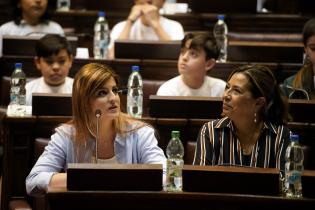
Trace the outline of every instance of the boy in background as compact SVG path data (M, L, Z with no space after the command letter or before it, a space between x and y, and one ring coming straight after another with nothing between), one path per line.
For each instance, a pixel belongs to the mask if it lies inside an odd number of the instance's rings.
M207 76L208 71L210 71L214 66L218 57L219 52L218 48L214 39L209 35L205 33L189 33L183 38L181 46L181 50L178 61L178 70L180 75L165 82L157 91L157 95L168 96L199 96L222 97L226 84L223 80Z
M134 5L131 9L129 14L126 20L118 23L114 26L111 32L110 39L109 49L109 53L108 57L111 59L115 58L114 51L114 44L115 40L159 40L163 41L172 40L182 40L184 36L184 30L182 26L179 22L164 17L159 14L159 10L163 7L165 0L134 0Z
M34 60L36 68L41 72L42 76L27 83L26 86L26 105L31 106L32 104L32 93L72 93L72 89L73 79L68 77L69 71L72 65L73 57L72 50L70 44L65 37L55 34L48 34L41 38L36 44L36 56Z

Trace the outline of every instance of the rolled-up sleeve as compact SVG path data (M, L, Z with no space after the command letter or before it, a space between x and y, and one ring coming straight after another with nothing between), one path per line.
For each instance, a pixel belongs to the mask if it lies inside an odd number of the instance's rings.
M69 139L65 138L65 135L56 129L56 133L52 135L49 143L46 147L43 153L39 158L29 174L26 179L26 190L29 195L34 196L38 196L43 194L46 192L52 176L56 173L58 173L65 169L66 163L67 149L69 145Z

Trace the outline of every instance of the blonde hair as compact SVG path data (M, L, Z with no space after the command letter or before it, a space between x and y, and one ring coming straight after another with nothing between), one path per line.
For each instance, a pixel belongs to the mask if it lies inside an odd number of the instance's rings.
M86 140L94 136L95 138L95 131L96 131L94 113L91 113L92 111L90 104L90 100L97 91L102 88L107 81L113 77L118 87L119 82L117 74L108 66L96 63L91 63L83 66L74 78L72 98L72 109L73 119L70 123L74 125L75 128L74 141L79 144L82 144L86 142ZM128 115L124 113L120 112L118 116L114 121L114 128L116 132L122 134L135 130L135 129L127 130L127 125L132 121L136 121ZM141 127L145 124L139 121L138 126L136 126L136 129ZM93 119L90 117L93 116Z

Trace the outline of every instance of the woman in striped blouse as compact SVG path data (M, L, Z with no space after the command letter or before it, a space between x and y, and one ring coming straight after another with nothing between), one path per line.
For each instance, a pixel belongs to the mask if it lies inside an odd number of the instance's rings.
M243 66L237 69L229 76L223 97L223 110L222 114L223 118L208 122L201 128L198 138L193 165L232 165L254 167L273 168L284 169L284 162L285 150L289 143L289 130L285 125L288 115L287 109L288 105L281 93L274 76L270 69L264 66L255 65L251 66Z

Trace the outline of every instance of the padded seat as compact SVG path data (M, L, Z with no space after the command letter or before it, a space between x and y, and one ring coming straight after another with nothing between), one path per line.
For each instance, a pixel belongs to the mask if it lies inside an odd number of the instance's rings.
M185 164L190 165L192 165L194 158L196 143L195 141L187 141L186 145L185 158L184 160Z

